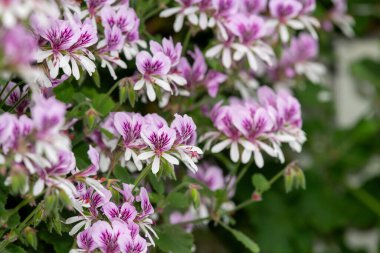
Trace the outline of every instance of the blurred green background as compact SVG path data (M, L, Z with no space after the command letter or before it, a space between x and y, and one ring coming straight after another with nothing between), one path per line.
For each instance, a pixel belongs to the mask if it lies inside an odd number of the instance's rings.
M292 159L298 160L306 175L307 187L306 191L292 191L286 195L283 182L277 182L273 188L263 196L263 200L235 213L236 228L246 233L258 243L263 253L373 253L380 252L380 57L369 58L365 55L352 62L343 62L348 74L347 78L354 84L354 90L359 99L364 100L368 108L353 120L349 115L340 115L339 105L341 102L352 107L356 106L351 97L342 96L345 83L338 85L337 77L342 67L340 56L338 52L340 45L344 45L349 49L343 53L349 54L351 45L360 51L364 47L368 47L368 42L374 44L373 52L380 52L380 1L357 0L348 2L349 12L356 21L354 38L346 38L338 29L333 33L321 33L321 61L326 64L330 75L325 85L314 85L310 83L301 83L295 88L295 92L302 105L304 121L304 127L308 140L301 154L295 156L289 151L288 162ZM210 225L208 229L200 228L194 232L198 252L247 252L229 233ZM237 190L236 202L245 201L252 193L251 175L247 174ZM268 159L262 172L268 179L284 166ZM319 15L323 15L325 10L331 6L331 1L317 1ZM340 117L348 118L351 124L342 126L339 122ZM346 108L348 112L358 108Z

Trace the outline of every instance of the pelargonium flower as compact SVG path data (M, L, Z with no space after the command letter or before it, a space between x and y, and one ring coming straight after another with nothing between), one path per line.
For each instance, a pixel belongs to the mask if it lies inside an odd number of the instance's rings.
M29 92L28 88L29 88L27 85L22 88L19 87L16 83L12 82L8 82L8 83L4 85L4 87L0 85L0 92L3 88L5 90L4 91L1 97L2 100L5 100L5 104L8 106L12 107L17 105L16 109L15 107L17 113L19 114L24 113L24 112L29 104L29 103L28 99L25 99L20 102L20 100L24 98L28 93Z
M220 152L229 146L230 150L230 157L233 162L237 162L240 160L244 163L248 163L251 159L252 153L257 166L261 168L265 164L261 152L263 151L273 157L278 157L282 163L285 159L280 148L281 143L288 143L295 151L299 152L306 138L301 128L302 123L300 108L298 101L292 96L288 92L282 91L276 94L269 88L264 86L258 90L258 98L260 103L250 100L244 101L234 100L228 105L222 106L220 103L214 106L210 116L214 126L219 131L212 131L205 134L201 137L202 141L207 140L205 149L211 148L211 152L215 153ZM212 143L219 140L219 142L211 147Z
M229 211L233 209L235 205L231 200L235 194L236 182L236 178L229 175L224 177L223 170L219 167L209 163L205 162L199 165L199 171L195 174L190 174L189 176L193 177L213 191L222 190L227 190L227 199L220 207L222 210ZM193 220L205 218L209 216L211 211L215 204L215 200L207 196L201 196L199 207L196 210L192 205L185 213L175 212L171 213L170 218L170 223L175 224L192 221ZM181 225L189 232L192 231L194 224L190 223L185 225ZM204 223L207 224L207 221Z
M191 117L186 115L182 116L177 114L176 113L175 118L171 124L171 128L175 130L176 134L176 138L173 145L175 150L179 153L179 159L182 160L193 173L196 173L197 167L195 163L201 154L203 154L202 150L195 146L196 138L196 126Z
M92 25L90 20L86 20L83 24L79 24L65 20L52 20L49 26L36 29L37 34L49 44L48 50L41 50L38 52L37 61L40 62L46 61L48 67L50 71L50 77L55 79L58 75L60 67L68 77L72 74L78 80L80 76L79 72L78 63L91 75L95 70L96 66L93 62L95 59L92 53L86 49L94 44L98 41L96 30Z
M140 134L142 126L144 122L144 118L140 114L134 113L129 113L119 112L114 114L114 125L119 134L122 136L125 149L125 153L124 157L127 162L132 158L134 163L138 170L142 170L142 164L136 152L138 152L141 148L145 146Z
M217 71L213 70L208 70L208 68L204 57L202 53L197 46L194 51L189 53L193 60L192 66L187 59L183 57L177 67L178 71L183 75L187 82L187 86L190 88L195 88L198 86L202 85L206 87L208 91L208 93L211 97L215 97L218 92L220 84L221 84L227 80L227 75Z
M152 55L145 51L142 51L137 54L136 59L136 63L138 71L140 72L142 76L140 80L134 85L134 90L141 90L145 85L146 89L147 95L150 101L156 101L156 93L152 84L156 84L166 91L170 92L172 91L169 83L165 80L165 76L168 74L171 67L171 63L170 58L161 52Z
M198 23L198 18L196 14L195 14L198 10L199 8L194 4L196 4L202 0L177 0L176 2L181 5L179 7L175 7L171 8L165 10L160 13L160 17L169 17L173 15L177 15L176 16L173 27L175 32L179 32L182 29L185 18L186 17L192 24L197 25Z
M267 0L242 0L240 3L239 10L247 14L258 14L266 10L267 4Z
M289 41L290 37L289 32L287 26L288 26L296 30L304 29L303 23L296 19L302 12L303 6L299 1L295 0L270 0L269 5L270 14L274 19L270 21L270 26L277 27L282 42L285 43Z
M36 60L36 55L38 47L37 42L33 35L22 26L18 25L8 29L0 30L0 51L3 55L4 65L9 66L17 67L26 66Z
M153 157L152 167L152 171L155 175L159 171L160 167L161 159L162 158L166 159L170 164L176 165L180 164L178 160L168 152L172 147L174 143L176 136L176 131L166 126L159 128L153 125L145 125L141 132L141 137L150 148L152 150L144 152L139 155L139 159L144 160L149 159Z
M302 33L297 37L293 39L289 47L284 49L282 57L278 63L274 68L269 70L269 74L273 74L276 80L276 75L281 76L281 72L284 72L284 76L288 78L293 78L297 75L304 75L312 82L316 83L320 82L326 71L325 67L321 64L314 61L318 53L318 45L317 40L310 35L305 33Z

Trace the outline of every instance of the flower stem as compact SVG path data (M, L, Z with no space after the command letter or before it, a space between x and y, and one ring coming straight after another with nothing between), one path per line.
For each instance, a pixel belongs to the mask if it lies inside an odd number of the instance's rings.
M380 216L380 201L367 192L366 190L362 189L358 188L360 189L351 189L351 193L361 202L365 205L371 210L375 213Z
M145 167L140 174L136 179L134 182L134 186L133 191L137 186L149 173L151 169L151 165L149 165Z

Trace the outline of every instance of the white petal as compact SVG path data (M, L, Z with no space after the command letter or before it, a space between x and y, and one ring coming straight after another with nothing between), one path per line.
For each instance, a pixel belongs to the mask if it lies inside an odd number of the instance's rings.
M282 42L285 43L289 41L289 32L286 26L284 25L280 25L279 29L280 37Z
M151 83L147 82L146 83L146 88L148 97L151 102L155 101L156 97L156 94L153 87Z
M168 17L173 15L177 13L181 10L181 7L173 7L175 8L170 8L163 11L158 15L161 17Z
M242 163L245 164L249 162L251 158L252 154L252 151L247 149L244 149L242 155Z
M154 156L155 154L155 152L153 151L146 151L148 152L144 152L138 155L138 159L142 160L146 160Z
M182 14L178 14L175 19L174 26L174 30L175 32L179 32L182 29L184 20L184 15Z
M74 76L76 80L79 80L80 76L79 69L77 64L75 60L73 59L71 59L72 69L73 76Z
M159 172L160 158L156 156L155 155L152 165L152 170L153 174L157 174L158 170Z
M211 151L212 153L216 153L220 152L225 149L228 145L230 145L232 141L229 139L227 139L225 140L221 142L220 142L212 147Z
M211 58L214 57L220 53L223 48L223 45L221 44L219 44L215 46L207 50L207 51L205 55L207 58Z
M125 153L124 157L126 161L129 161L132 155L132 150L128 148L127 148L125 152Z
M170 163L174 165L178 165L179 163L178 159L177 159L173 156L169 154L165 153L163 153L162 156L164 158Z
M231 54L231 49L229 48L224 48L222 58L222 62L224 66L224 67L229 68L230 68L232 63Z
M236 142L232 142L230 152L230 157L232 161L236 163L239 159L239 152L238 143Z
M154 82L159 86L165 90L169 92L171 92L172 91L170 86L169 83L161 79L155 78L154 77Z
M85 220L83 221L82 221L77 224L70 230L69 235L72 236L76 234L86 223L87 221Z
M199 21L199 25L202 30L205 30L207 27L208 23L207 18L207 14L203 12L201 13L200 14Z
M254 153L254 157L256 165L260 168L262 168L264 164L264 160L262 155L260 151L259 150L255 150Z
M304 28L305 27L303 23L297 20L288 20L287 23L290 27L296 30L299 30Z
M251 51L248 51L247 54L248 63L249 63L251 69L255 71L259 70L258 69L258 67L257 62L255 57Z
M191 24L195 25L196 27L198 24L198 17L193 13L194 14L189 14L187 17Z
M135 165L138 170L141 171L143 166L142 167L142 163L141 161L138 157L134 151L131 151L132 155L132 158Z
M71 217L65 220L67 221L63 222L66 224L70 224L75 223L77 222L85 219L85 217L81 216L75 216Z
M41 192L42 194L42 192L44 188L44 180L41 178L39 178L35 184L33 188L33 194L34 196L38 196Z
M145 83L145 79L141 79L137 81L134 86L134 90L139 90L143 87Z
M167 76L169 77L169 78L178 85L182 86L187 84L187 80L183 77L179 75L173 74Z

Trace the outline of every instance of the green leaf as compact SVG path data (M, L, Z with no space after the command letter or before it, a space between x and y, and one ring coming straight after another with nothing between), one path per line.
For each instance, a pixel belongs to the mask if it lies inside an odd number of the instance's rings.
M69 236L69 235L64 233L61 235L59 235L55 233L50 233L45 229L38 232L38 236L44 241L49 244L53 246L56 253L65 253L69 252L72 247L74 238Z
M115 105L114 101L107 95L105 94L100 94L95 96L92 102L94 109L104 116L111 112L114 109Z
M92 76L92 78L96 86L99 87L101 86L101 82L99 73L97 69L96 69Z
M132 108L134 108L136 100L136 91L134 91L133 86L134 85L129 85L128 88L128 99L130 104Z
M158 179L156 175L150 174L149 173L148 179L149 177L149 182L150 182L154 190L158 193L162 195L164 193L165 187L164 182L159 180Z
M64 83L66 84L59 85L53 89L53 91L57 99L63 102L68 103L73 101L73 95L75 94L75 90L71 83L67 82L69 83Z
M270 189L270 184L268 180L262 174L258 173L257 173L252 176L252 183L255 188L255 190L259 192L260 193L262 193Z
M7 226L11 229L15 228L16 227L20 224L20 217L18 213L16 213L12 215L8 218L7 222Z
M160 239L156 239L156 243L159 248L165 252L182 253L191 253L193 245L193 238L192 234L185 232L180 226L172 225L165 225L167 226L162 226L156 229L157 234Z
M16 245L11 245L7 246L7 247L3 253L27 253L27 251L21 247Z
M176 192L174 192L168 195L167 200L170 206L174 208L187 208L189 205L189 200L188 196L182 193Z
M234 235L235 238L240 242L248 249L251 251L249 252L258 253L260 252L260 248L259 247L256 243L243 233L237 230L233 229L226 225L222 224L223 227Z
M121 166L115 166L113 173L116 179L117 179L124 183L131 183L133 182L130 176L129 175L127 168L125 168Z

